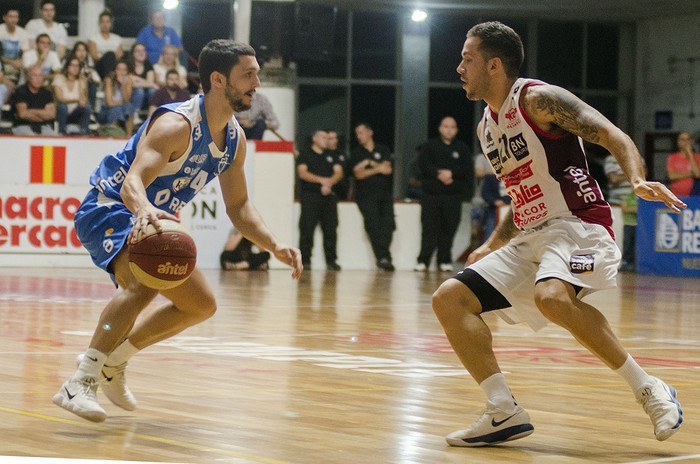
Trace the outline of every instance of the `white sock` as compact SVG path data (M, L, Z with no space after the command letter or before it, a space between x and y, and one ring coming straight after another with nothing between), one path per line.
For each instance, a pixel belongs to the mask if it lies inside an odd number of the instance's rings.
M620 375L629 385L635 393L640 388L651 381L651 376L642 369L629 354L624 364L619 368L613 371Z
M511 392L506 382L505 376L499 372L489 377L479 384L479 385L485 393L489 401L497 408L507 412L512 411L516 405Z
M89 348L85 353L77 371L73 375L72 379L77 380L86 377L90 377L95 379L99 379L99 375L107 357L107 355L92 348Z
M113 367L118 366L126 362L134 355L140 351L140 350L132 345L128 339L127 339L112 352L109 356L105 364L108 366Z

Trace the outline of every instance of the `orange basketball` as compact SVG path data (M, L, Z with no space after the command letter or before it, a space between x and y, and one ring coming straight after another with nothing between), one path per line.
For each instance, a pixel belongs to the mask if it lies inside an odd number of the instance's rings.
M185 227L175 221L164 219L159 219L163 229L159 234L153 225L149 224L146 232L138 242L129 245L128 249L130 269L139 281L148 287L161 290L173 288L183 283L193 272L196 262L196 246L190 234Z

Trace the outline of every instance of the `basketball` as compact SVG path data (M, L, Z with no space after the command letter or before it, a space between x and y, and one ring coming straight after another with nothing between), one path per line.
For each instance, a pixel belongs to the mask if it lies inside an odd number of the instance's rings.
M185 227L176 221L161 219L160 222L163 228L162 232L158 233L152 223L148 225L146 232L138 242L129 245L128 249L130 269L139 281L147 287L160 290L173 288L183 283L193 272L196 262L196 246L190 234Z

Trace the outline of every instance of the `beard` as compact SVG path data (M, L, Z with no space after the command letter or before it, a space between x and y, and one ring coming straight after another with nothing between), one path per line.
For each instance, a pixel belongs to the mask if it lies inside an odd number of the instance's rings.
M251 104L245 103L243 100L242 95L235 92L231 90L230 86L227 85L225 88L225 96L231 108L236 112L240 112L245 111L251 108Z

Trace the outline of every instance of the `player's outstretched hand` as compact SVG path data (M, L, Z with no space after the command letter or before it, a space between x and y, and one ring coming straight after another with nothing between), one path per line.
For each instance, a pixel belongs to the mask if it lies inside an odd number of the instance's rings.
M652 201L663 202L672 210L679 213L681 208L685 208L688 206L683 202L662 183L649 181L644 182L639 184L634 187L634 193L639 197L645 200Z
M282 244L278 244L274 250L274 254L277 259L293 268L292 277L294 279L299 279L303 271L302 259L300 250L299 249Z
M127 243L134 243L138 242L146 231L149 224L152 224L158 232L162 231L162 226L159 221L159 219L168 219L179 222L179 218L165 211L163 211L151 205L140 209L138 212L131 231L127 240Z

